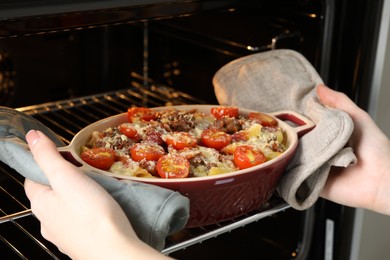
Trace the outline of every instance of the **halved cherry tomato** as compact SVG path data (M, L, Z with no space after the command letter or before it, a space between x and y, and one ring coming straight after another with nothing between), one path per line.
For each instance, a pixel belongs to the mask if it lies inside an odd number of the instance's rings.
M156 112L151 109L144 107L130 107L129 109L128 107L127 115L129 122L149 121L154 120L156 117Z
M173 146L175 149L180 150L181 150L187 147L194 147L197 145L197 141L196 137L192 134L187 132L173 132L166 136L166 143L169 145Z
M247 145L237 146L233 154L234 158L234 162L236 166L240 169L245 169L262 163L265 162L266 158L263 153L259 150Z
M122 124L118 126L119 131L123 134L127 136L129 138L137 140L138 138L138 133L136 129L132 124L128 123L122 123Z
M220 107L215 107L211 108L211 113L215 118L219 119L225 116L232 117L238 117L239 113L239 109L237 107L223 106L218 106Z
M248 118L255 121L263 126L275 126L277 125L277 121L272 117L262 113L258 112L252 112L248 114Z
M144 159L151 161L156 161L165 154L164 148L159 145L151 142L147 142L145 143L138 143L133 146L130 150L131 156L134 161L140 161Z
M230 135L220 130L211 128L203 131L201 135L201 141L203 145L207 147L212 148L219 150L226 146L230 143L231 139Z
M161 178L166 178L164 179L173 178L184 178L188 177L189 173L190 165L189 161L185 157L178 154L169 154L163 156L158 160L157 165L157 171Z
M97 147L99 148L93 148L82 152L80 156L83 161L92 166L102 170L108 170L112 165L115 161L115 152L113 149L107 148Z

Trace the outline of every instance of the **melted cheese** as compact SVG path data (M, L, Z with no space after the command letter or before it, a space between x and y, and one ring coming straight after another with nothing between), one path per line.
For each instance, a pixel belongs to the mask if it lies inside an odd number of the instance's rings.
M187 158L190 162L190 176L196 177L221 174L238 170L233 161L233 153L237 146L242 145L249 145L262 151L268 161L280 155L285 150L284 141L284 135L281 129L267 128L242 117L240 121L243 133L247 140L240 140L231 143L220 151L199 145L192 148L188 148L178 151L170 146L166 146L166 153L179 153ZM120 133L117 127L110 127L102 132L93 132L89 141L79 149L82 151L98 145L115 150L118 157L123 158L114 163L110 169L111 172L127 176L154 177L148 170L142 168L140 162L132 161L130 153L130 148L140 140L132 140L125 135ZM197 112L188 115L188 111L180 111L176 115L174 110L169 110L161 118L161 122L151 121L152 122L139 121L135 123L127 123L129 126L137 131L137 136L141 141L148 137L148 132L159 133L161 139L165 142L168 136L173 137L162 125L171 123L169 118L175 118L175 115L184 121L178 123L189 122L190 127L189 131L199 140L203 131L209 127L215 121L214 117ZM156 167L156 162L148 162L148 167L152 168Z

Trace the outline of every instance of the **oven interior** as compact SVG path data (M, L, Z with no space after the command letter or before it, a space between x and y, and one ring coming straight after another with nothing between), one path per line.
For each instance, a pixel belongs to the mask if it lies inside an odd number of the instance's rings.
M229 4L221 8L204 8L203 12L186 13L162 19L148 19L95 26L88 26L29 32L24 26L17 35L0 38L0 105L13 107L35 117L57 133L65 143L69 143L73 136L84 127L100 119L126 111L129 106L156 106L190 104L217 104L212 85L212 78L215 72L226 63L244 55L279 48L289 48L301 52L317 67L320 63L322 23L322 8L318 1L298 1L248 1L248 5ZM182 259L251 258L254 254L261 254L263 259L303 259L311 242L314 213L312 209L302 212L293 210L282 200L275 195L270 201L257 210L239 218L205 227L186 229L167 238L163 253ZM7 259L68 259L59 250L40 235L38 222L31 212L23 188L23 178L8 166L0 164L0 253Z

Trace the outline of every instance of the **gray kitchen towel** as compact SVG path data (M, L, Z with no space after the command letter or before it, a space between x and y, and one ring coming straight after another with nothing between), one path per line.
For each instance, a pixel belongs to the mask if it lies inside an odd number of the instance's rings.
M121 181L105 176L94 173L85 173L106 189L120 205L128 217L135 231L141 240L160 251L165 247L165 237L179 231L185 226L189 216L189 200L177 192L151 185L137 182ZM26 133L32 129L39 130L43 132L47 135L55 142L57 146L64 146L64 143L49 129L44 125L32 117L13 109L5 107L0 107L0 160L14 169L23 176L36 182L48 185L48 181L43 173L35 162L25 139Z
M264 112L273 112L285 110L293 110L311 119L317 125L314 129L300 138L297 151L282 177L277 188L279 195L295 209L303 210L312 206L317 200L326 182L331 166L346 167L356 163L357 158L350 147L345 147L353 130L354 126L349 115L339 110L326 107L320 104L316 94L316 86L324 82L309 62L300 53L290 50L285 49L281 50L274 50L246 56L233 61L222 67L215 75L213 79L214 88L218 101L222 105L232 105Z

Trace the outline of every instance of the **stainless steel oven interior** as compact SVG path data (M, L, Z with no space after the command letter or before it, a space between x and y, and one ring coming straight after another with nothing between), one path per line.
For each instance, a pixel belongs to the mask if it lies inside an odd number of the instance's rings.
M335 22L340 20L337 10L363 12L364 6L359 0L352 11L336 1L307 0L281 1L188 1L139 1L135 4L130 1L87 1L58 1L58 5L50 5L45 2L19 1L23 8L6 4L1 12L0 33L0 105L13 107L33 116L55 131L67 143L83 127L99 119L125 111L131 105L152 107L173 104L217 103L211 82L212 77L216 70L228 62L244 55L280 48L294 49L304 54L328 81L337 85L349 81L348 77L336 77L344 70L326 65L330 61L338 62L343 58L335 54L333 45L342 42L335 30ZM303 212L293 210L275 194L267 204L244 216L214 225L184 230L167 238L164 253L182 259L222 259L251 258L256 255L263 259L305 259L322 255L324 249L326 212L330 210L336 219L344 219L349 211L331 204L318 203L315 207ZM0 163L0 255L6 259L68 259L59 250L40 235L38 222L29 209L29 203L24 194L22 177L6 165ZM335 248L339 250L349 235L341 236ZM9 18L4 10L8 10L15 17ZM348 55L354 57L351 49ZM45 8L38 8L41 3Z

